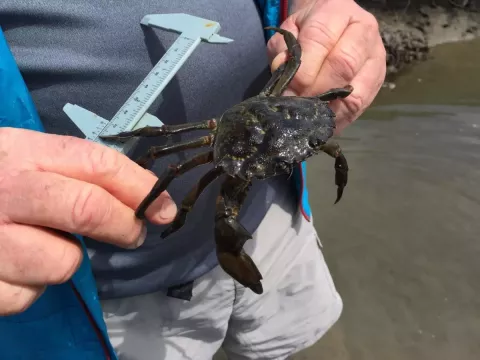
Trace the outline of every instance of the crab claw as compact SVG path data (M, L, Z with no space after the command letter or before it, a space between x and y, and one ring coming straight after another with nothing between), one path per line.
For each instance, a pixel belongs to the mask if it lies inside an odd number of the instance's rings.
M243 244L248 240L252 238L251 234L234 218L223 217L216 220L215 230L217 254L218 261L223 270L242 285L248 288L257 294L263 294L263 287L261 283L262 276L255 263L243 249Z
M249 255L247 255L243 249L237 254L226 252L217 252L217 256L219 263L223 270L240 283L254 292L259 295L263 293L263 287L261 283L262 277L257 267Z
M337 186L337 198L334 204L338 203L342 197L344 188L347 184L348 180L348 166L347 161L344 155L341 152L335 159L335 183Z

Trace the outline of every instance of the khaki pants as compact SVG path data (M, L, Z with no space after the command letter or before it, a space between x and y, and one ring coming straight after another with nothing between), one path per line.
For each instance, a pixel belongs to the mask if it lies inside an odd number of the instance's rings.
M161 292L129 298L104 301L102 304L110 338L121 360L158 360L183 359L208 360L222 347L230 359L283 359L315 343L338 320L343 306L323 257L316 232L312 224L306 221L300 213L280 202L272 206L251 240L246 243L245 250L254 260L263 276L264 293L260 296L234 282L219 266L195 281L192 301L186 301L168 297Z

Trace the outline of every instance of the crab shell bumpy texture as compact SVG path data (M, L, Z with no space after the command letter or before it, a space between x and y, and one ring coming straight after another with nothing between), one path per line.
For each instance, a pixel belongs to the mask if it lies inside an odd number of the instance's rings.
M227 174L248 180L254 178L262 179L273 176L292 173L294 165L319 152L319 147L324 144L333 134L335 127L335 113L328 107L328 103L314 97L270 97L256 96L236 105L224 113L219 122L215 137L214 152L214 163L224 169Z

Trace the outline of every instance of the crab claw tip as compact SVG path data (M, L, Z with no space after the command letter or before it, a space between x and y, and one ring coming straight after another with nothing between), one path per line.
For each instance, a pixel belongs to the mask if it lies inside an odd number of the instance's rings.
M343 186L339 186L337 189L337 197L335 202L334 205L338 203L342 197L344 188Z

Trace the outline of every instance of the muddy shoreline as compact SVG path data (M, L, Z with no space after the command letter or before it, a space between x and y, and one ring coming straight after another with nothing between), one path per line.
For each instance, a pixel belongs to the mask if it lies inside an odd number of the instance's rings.
M480 3L476 0L376 0L357 0L358 4L375 15L379 23L381 33L387 52L387 82L391 82L405 70L419 61L427 60L431 55L430 51L432 47L446 43L470 40L480 36Z

